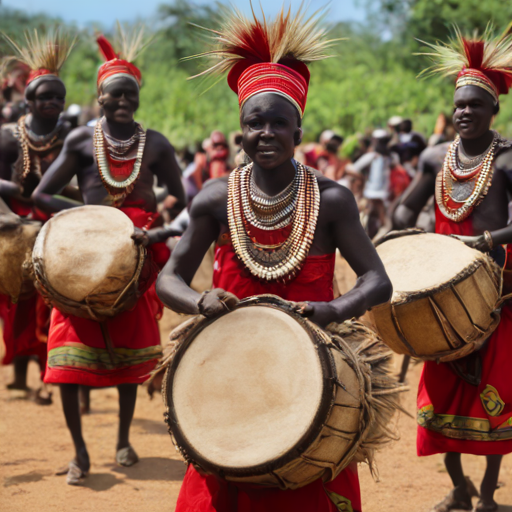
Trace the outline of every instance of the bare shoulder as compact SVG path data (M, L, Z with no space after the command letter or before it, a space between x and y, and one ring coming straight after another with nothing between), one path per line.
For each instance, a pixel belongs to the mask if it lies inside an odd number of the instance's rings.
M87 126L81 126L72 130L66 138L65 141L65 145L67 149L71 151L78 150L84 142L90 140L93 136L94 128Z
M506 146L502 148L499 152L495 162L496 168L509 172L512 171L512 141L505 141L511 146Z
M18 141L14 133L16 129L16 123L9 123L4 125L0 129L0 147L3 152L8 152L17 151Z
M146 134L146 144L160 151L165 150L170 150L174 151L174 148L167 138L161 133L157 131L151 129L147 129Z
M320 193L320 215L327 218L332 218L332 220L339 220L341 216L349 216L358 215L357 205L354 197L351 191L347 188L329 179L322 175L317 177Z
M195 218L205 215L209 215L225 217L225 213L227 210L228 178L226 177L210 180L204 184L203 188L193 200L190 210L190 215Z
M432 173L436 173L441 169L446 155L450 146L449 142L433 146L427 147L422 153L420 157L419 166L419 171L426 173L430 172Z

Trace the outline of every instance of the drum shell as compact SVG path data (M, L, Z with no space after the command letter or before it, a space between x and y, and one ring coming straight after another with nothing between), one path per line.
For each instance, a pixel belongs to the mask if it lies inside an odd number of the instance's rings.
M330 336L306 320L296 315L296 319L310 332L312 340L316 345L324 375L324 389L322 401L318 409L314 423L300 442L292 449L279 458L255 467L238 468L218 467L206 460L190 446L181 428L173 406L173 378L180 361L180 355L197 334L212 321L206 321L187 332L185 343L180 345L172 362L167 369L162 387L164 402L169 410L166 417L171 435L178 449L186 460L200 467L202 471L217 475L229 481L292 489L301 487L321 478L325 481L329 481L339 474L351 461L361 439L364 411L363 403L365 390L364 379L356 367L355 358L347 346L340 347L332 343ZM257 304L260 298L243 300L241 307ZM276 301L276 305L285 301Z
M41 227L41 223L39 222L22 219L13 214L8 214L4 215L0 215L0 294L6 295L10 296L15 303L21 295L26 295L33 293L34 287L31 279L24 264L26 261L30 261L30 256L38 233Z
M426 360L437 360L443 362L459 359L480 348L496 328L500 318L496 308L500 295L500 277L498 267L489 259L482 258L464 270L450 282L434 290L413 295L400 301L391 301L373 308L368 315L383 341L395 352Z
M109 207L89 205L61 212L44 225L37 238L32 253L32 263L35 279L35 286L47 303L55 307L63 313L98 321L103 321L133 307L145 289L140 289L138 281L144 267L151 267L151 260L146 258L146 249L138 245L134 250L135 271L130 282L130 276L125 276L122 282L117 279L107 280L103 286L88 295L81 301L73 300L57 292L48 279L45 268L45 247L47 234L58 216L65 215L70 215L79 210L94 213L94 209L110 210ZM101 251L101 246L93 246L92 250ZM147 283L147 287L152 283Z

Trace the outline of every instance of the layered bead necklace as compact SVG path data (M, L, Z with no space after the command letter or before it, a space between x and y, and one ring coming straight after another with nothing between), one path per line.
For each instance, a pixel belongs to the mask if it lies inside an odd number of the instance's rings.
M309 252L314 236L320 203L320 194L316 177L311 170L298 162L294 180L281 192L275 196L267 196L256 185L253 175L253 163L245 167L237 169L231 173L228 186L228 222L234 249L238 257L253 275L263 280L285 282L294 278L300 270ZM251 227L267 231L281 229L291 224L290 234L283 242L271 245L260 244L251 234Z
M139 177L146 139L146 133L137 122L134 135L129 139L124 141L116 139L104 132L102 126L104 117L96 123L93 140L95 156L101 180L108 193L113 205L117 207L121 206L128 194L132 192L136 182ZM135 158L131 155L136 144L137 150Z
M20 179L21 185L32 170L39 179L42 175L41 170L41 156L37 153L43 153L48 152L62 145L64 141L58 137L63 124L62 119L59 119L54 129L48 134L41 136L34 134L27 126L27 116L22 116L18 121L14 134L20 144L22 156L22 169ZM31 158L30 151L34 153Z
M495 131L493 141L485 152L473 158L467 157L462 151L459 135L451 145L443 163L443 168L436 181L436 200L439 207L444 216L456 222L461 222L466 219L485 197L492 182L493 170L493 163L500 138ZM458 205L453 207L453 202Z

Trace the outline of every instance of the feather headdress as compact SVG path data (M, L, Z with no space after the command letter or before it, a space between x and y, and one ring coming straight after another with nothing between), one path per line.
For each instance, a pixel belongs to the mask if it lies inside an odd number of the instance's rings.
M123 28L121 24L117 21L116 41L116 45L121 51L117 54L113 46L104 35L98 35L96 40L99 46L100 51L106 62L99 68L97 83L98 89L105 81L109 81L118 76L127 76L135 80L140 88L142 78L140 71L132 62L147 46L151 42L151 38L146 37L144 26L134 27L131 30Z
M512 84L512 23L500 36L493 36L493 28L489 25L482 36L475 33L471 38L464 37L459 29L455 26L455 35L447 44L442 43L432 44L421 41L434 51L419 54L429 56L435 64L421 74L439 74L443 76L457 75L456 89L468 85L478 86L485 90L498 102L499 95L507 94Z
M14 51L14 55L6 57L2 60L2 70L15 60L25 64L31 69L26 84L27 86L35 80L45 76L49 78L53 78L58 77L61 68L68 57L76 41L76 36L72 38L58 28L49 29L45 34L40 34L37 29L25 32L25 41L24 45L17 43L6 34L2 34L5 39L10 45Z
M330 57L328 50L336 40L327 40L326 29L320 25L326 10L320 10L307 18L302 3L296 14L292 16L291 9L282 8L275 20L267 20L264 15L262 21L258 20L253 9L251 20L235 7L224 7L224 21L219 31L198 26L211 34L212 49L189 58L208 57L212 62L209 68L195 77L216 74L228 73L228 83L232 90L238 94L241 109L246 100L259 92L272 92L283 95L293 103L302 115L305 107L310 74L306 64Z

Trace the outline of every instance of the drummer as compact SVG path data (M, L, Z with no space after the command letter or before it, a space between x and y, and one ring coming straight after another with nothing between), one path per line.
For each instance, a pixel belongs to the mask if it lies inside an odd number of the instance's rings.
M105 114L94 127L79 127L67 138L62 152L43 178L33 197L38 207L47 212L53 212L75 206L55 195L76 175L85 204L108 205L118 208L131 218L137 228L150 229L161 224L153 188L155 176L175 198L175 207L182 208L186 202L174 149L164 135L152 130L145 130L133 118L139 104L139 91L141 83L141 72L134 64L120 58L106 39L100 35L98 42L106 61L99 69L97 83L98 101ZM160 340L157 318L161 313L161 306L152 286L138 301L134 309L120 314L108 322L108 333L111 338L115 352L120 349L124 363L110 365L100 324L94 321L63 314L57 310L53 310L48 341L48 363L45 381L60 384L64 414L74 442L76 453L67 473L67 484L78 484L90 468L89 455L82 435L78 393L79 385L98 387L117 385L119 391L120 421L115 461L124 466L130 466L138 461L138 456L129 443L129 430L136 402L137 384L142 383L158 359ZM160 267L168 260L169 252L164 243L151 246L152 259ZM136 54L137 48L131 48L130 55ZM147 353L153 354L153 358L148 362ZM88 354L86 359L80 356L80 352Z
M44 222L49 217L33 206L31 195L50 165L60 153L64 140L72 126L62 118L67 88L59 77L59 72L73 46L67 36L58 32L36 33L36 38L26 39L25 45L10 43L16 54L5 59L22 62L31 68L25 90L25 100L30 113L21 117L18 122L5 125L0 130L0 195L15 214ZM7 351L2 364L14 363L15 381L8 385L8 389L28 393L26 380L28 363L31 357L37 357L43 375L46 364L46 343L50 312L40 297L35 293L30 297L24 298L13 305L8 297L0 296L0 314L4 320L4 340ZM38 390L35 403L51 404L51 396Z
M166 306L180 313L215 317L242 298L269 292L291 301L302 302L297 309L321 326L362 315L368 308L388 300L392 291L390 282L371 242L361 226L355 201L350 191L293 160L295 147L300 144L302 136L301 124L306 104L309 76L306 64L314 53L322 53L314 43L303 52L293 53L287 45L298 48L297 32L290 30L290 24L297 23L299 18L282 19L281 36L272 49L264 46L253 47L252 41L269 41L264 26L235 12L221 31L219 56L225 69L229 69L228 84L238 94L244 151L252 159L250 180L239 182L240 171L234 170L230 177L210 181L193 201L190 212L190 224L157 281L157 292ZM200 473L190 464L178 498L176 512L228 511L275 512L306 510L321 512L342 510L334 503L342 504L344 510L362 511L356 463L353 463L328 484L319 480L296 490L240 487ZM358 276L357 285L344 296L333 301L333 280L335 252L338 247ZM191 281L210 245L216 241L213 289L201 295L189 288ZM314 40L321 28L310 21L307 31L299 36ZM277 64L271 60L278 53L287 57ZM262 60L259 55L270 55L271 61ZM229 41L230 54L221 41ZM230 62L229 54L242 56ZM315 202L316 186L319 190L319 201ZM304 196L304 203L295 200Z
M456 235L471 247L491 254L500 265L504 265L506 255L502 245L512 243L512 225L508 225L508 196L512 191L512 144L490 128L493 120L500 110L499 95L508 93L512 80L512 35L494 40L475 37L469 40L459 37L456 45L442 46L432 45L436 69L448 70L457 76L454 98L454 126L459 135L455 141L427 149L421 157L419 176L396 211L394 222L399 228L412 226L429 197L436 193L436 233ZM487 456L487 467L480 489L480 498L474 511L483 512L498 510L494 498L502 455L512 452L512 392L509 363L512 358L512 308L509 302L501 309L501 323L481 351L451 364L425 363L418 394L418 425L417 450L420 457L444 452L446 467L455 488L433 510L439 512L454 510L472 510L471 497L477 494L475 488L465 478L461 462L461 453ZM495 44L499 45L500 62L496 61L497 50ZM445 62L445 55L450 55L450 63Z

